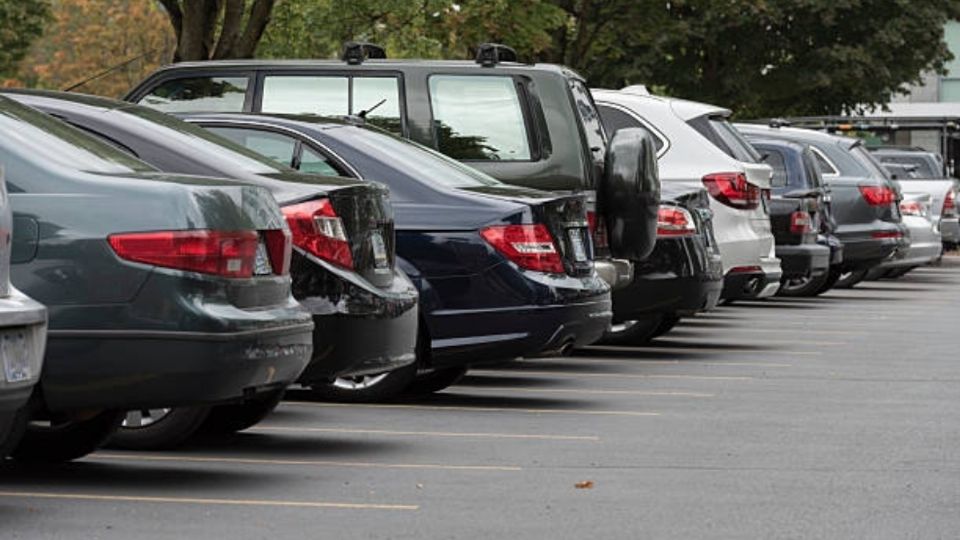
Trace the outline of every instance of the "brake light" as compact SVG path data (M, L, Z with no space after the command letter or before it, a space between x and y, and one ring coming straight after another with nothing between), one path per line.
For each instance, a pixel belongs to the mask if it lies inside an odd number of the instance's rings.
M551 234L543 224L531 225L507 225L486 227L479 232L481 236L500 253L523 269L552 273L564 273L565 269Z
M337 215L329 199L320 199L283 207L282 210L289 226L292 236L293 245L323 260L344 268L353 269L353 260L350 246L342 220Z
M739 267L734 267L729 270L727 274L743 274L762 273L763 269L759 266L737 266Z
M704 176L702 182L711 196L719 202L728 206L739 209L754 209L759 206L761 191L759 187L749 183L744 173L717 173Z
M256 231L243 231L229 232L205 230L189 230L185 231L163 231L113 234L108 237L108 243L119 257L126 260L168 268L214 275L231 278L250 278L253 274L259 238Z
M264 231L265 244L269 255L273 272L278 275L286 275L289 273L292 248L292 235L288 230L282 229Z
M904 235L902 231L896 230L898 231L879 231L871 233L871 237L875 239L895 239L900 238Z
M893 204L896 200L896 194L894 190L887 186L875 186L862 185L858 186L864 200L871 206L885 206Z
M812 217L807 211L796 211L791 214L790 230L792 234L803 234L812 232Z
M661 205L658 210L657 237L682 237L695 235L697 230L696 225L691 214L682 208L666 205Z
M947 194L945 198L943 207L942 214L946 216L953 216L957 215L957 211L955 197L955 192L951 189Z
M916 201L902 201L900 204L900 208L901 214L911 216L924 216L924 210L923 206L920 202Z
M588 227L594 242L595 249L609 249L609 241L606 227L602 219L601 221L594 211L588 211L587 213Z

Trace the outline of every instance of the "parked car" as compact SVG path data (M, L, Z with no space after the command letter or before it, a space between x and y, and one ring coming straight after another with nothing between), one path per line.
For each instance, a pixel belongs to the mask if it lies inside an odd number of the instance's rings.
M211 404L240 401L283 388L297 378L311 357L312 320L290 295L290 235L277 204L266 189L219 180L159 173L146 164L54 118L0 96L0 161L4 164L14 217L11 271L13 285L48 307L50 327L40 388L23 438L13 452L15 459L33 461L64 461L86 455L112 435L130 409L187 407L164 435L175 440L197 428Z
M16 447L25 427L24 415L29 414L28 401L40 377L46 340L46 309L10 284L10 262L12 243L12 214L9 199L5 185L3 169L0 167L0 369L0 458L0 462Z
M730 124L728 120L731 111L710 105L651 95L642 87L629 87L618 91L594 90L598 106L605 124L613 129L635 128L647 131L655 139L662 184L674 183L691 188L706 188L710 195L710 207L714 215L714 227L723 264L724 278L723 299L767 297L777 293L782 275L779 260L775 254L775 242L771 227L765 192L770 189L771 168L759 162L760 157Z
M842 262L842 245L837 241L831 242L828 236L832 236L834 225L830 211L830 200L812 151L808 145L775 139L747 138L773 170L770 210L772 227L777 243L777 255L782 261L783 279L779 294L786 296L813 296L826 292L831 264L835 266Z
M830 190L832 214L837 224L836 235L843 244L843 261L839 269L832 269L829 281L836 286L847 287L855 285L868 270L895 256L898 250L907 246L908 240L906 229L901 222L899 203L902 197L898 186L886 176L858 139L843 137L806 129L785 127L776 122L769 125L737 124L737 128L747 136L790 141L809 145L816 159L825 184Z
M899 183L904 194L929 194L931 198L929 209L929 216L933 222L937 224L944 244L951 247L960 244L960 220L957 208L957 195L960 190L960 181L945 175L943 164L939 154L918 149L889 147L870 149L871 155L881 163L888 174Z
M312 314L314 322L314 353L310 364L298 379L299 384L351 388L379 379L378 392L393 393L409 384L415 374L417 331L417 290L396 264L394 218L387 188L381 184L336 176L333 166L306 156L299 162L300 173L209 131L152 109L110 99L66 93L20 91L7 96L50 114L118 146L160 170L173 173L225 177L265 187L274 194L292 230L294 249L291 267L294 297ZM239 405L226 405L214 408L204 427L221 431L235 431L249 427L267 415L279 402L282 392ZM157 424L152 414L170 414L164 411L135 411L117 439L127 446L138 445ZM271 154L292 150L280 139L266 135L262 143ZM154 420L145 426L133 421L143 418Z
M278 60L183 62L161 68L137 85L124 99L168 112L245 112L339 117L351 115L432 148L508 184L562 193L585 192L595 225L595 267L602 278L614 288L633 286L633 265L649 256L655 244L660 194L651 141L641 133L626 130L608 141L585 79L567 67L547 64L521 64L510 48L492 44L479 45L476 61L386 60L384 51L374 45L353 43L345 47L343 60Z
M938 217L933 216L931 210L931 196L927 193L906 193L900 204L900 211L903 223L907 228L910 242L908 246L900 250L895 257L888 260L864 274L863 279L886 277L894 278L902 276L916 268L936 262L941 257L943 245L940 230L937 225Z
M410 390L419 393L434 392L455 383L470 366L541 354L556 354L597 341L609 325L611 316L609 288L595 270L584 196L572 194L562 195L508 185L426 147L375 128L335 120L249 115L185 115L191 121L283 163L306 168L321 160L337 170L337 174L384 182L393 193L397 234L397 255L401 268L411 277L421 294L421 348L418 352L420 374ZM340 399L362 397L383 382L371 379L366 386L349 389L322 388L328 396ZM281 142L287 153L275 152Z

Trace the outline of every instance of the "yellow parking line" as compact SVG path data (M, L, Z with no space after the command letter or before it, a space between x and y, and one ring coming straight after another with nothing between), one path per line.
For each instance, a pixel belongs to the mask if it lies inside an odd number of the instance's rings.
M119 502L154 503L198 505L251 506L284 507L291 508L361 509L419 511L419 505L378 504L310 501L263 500L173 497L110 495L104 495L77 493L60 493L0 491L0 497L46 499L100 501Z
M553 435L541 434L486 433L456 432L414 431L405 431L345 428L317 428L285 426L257 426L247 431L299 432L315 433L350 434L363 434L397 436L436 437L467 438L514 439L529 440L578 441L599 442L601 437L595 436Z
M320 407L328 408L332 407L341 408L347 407L352 408L404 409L451 411L482 412L502 412L536 414L600 415L645 417L650 416L660 416L659 412L603 410L568 409L545 409L498 407L482 407L460 406L400 404L362 404L285 401L285 405Z
M601 373L585 372L540 371L524 369L508 370L479 369L475 370L471 370L470 373L479 374L487 373L491 374L512 375L528 375L570 377L626 378L637 379L680 379L703 380L718 380L741 381L754 380L756 377L744 376L712 376L692 375L642 374Z
M506 392L537 393L579 394L592 395L629 395L659 397L661 396L672 397L691 397L704 398L715 397L715 394L693 392L671 391L620 390L604 389L550 389L515 387L495 387L476 385L472 385L468 383L459 383L452 389L463 388L467 388Z
M456 471L475 471L514 472L523 470L518 466L453 465L365 462L337 461L327 460L295 460L217 457L169 456L131 454L97 453L88 457L95 459L165 462L213 463L295 466L305 466L361 468L396 469L426 469Z

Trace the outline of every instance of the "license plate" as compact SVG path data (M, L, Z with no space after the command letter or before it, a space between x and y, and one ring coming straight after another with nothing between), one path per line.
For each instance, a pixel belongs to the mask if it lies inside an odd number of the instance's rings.
M375 266L380 268L387 267L389 263L388 259L386 246L382 236L378 231L371 234L371 245L374 258Z
M588 260L587 252L581 229L572 229L568 231L573 249L574 258L576 262L583 262Z
M0 334L0 354L3 358L4 375L8 383L22 382L33 379L35 375L30 362L27 344L27 331L8 331Z
M268 275L272 274L272 266L270 262L268 253L264 242L262 241L258 243L256 252L254 270L254 275Z

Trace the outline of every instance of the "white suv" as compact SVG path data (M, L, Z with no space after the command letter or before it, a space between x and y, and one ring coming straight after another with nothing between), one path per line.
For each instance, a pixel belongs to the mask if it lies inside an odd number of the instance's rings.
M675 182L697 187L705 187L711 196L711 208L725 275L723 298L727 300L772 296L779 289L781 273L780 261L775 255L775 241L771 231L768 203L772 169L759 161L761 157L729 122L730 111L716 106L677 99L650 95L643 86L618 90L592 90L605 126L610 134L619 129L633 127L647 129L656 139L661 183Z

